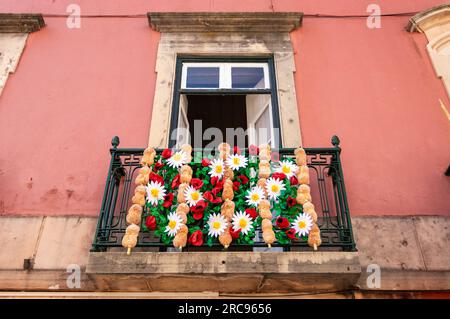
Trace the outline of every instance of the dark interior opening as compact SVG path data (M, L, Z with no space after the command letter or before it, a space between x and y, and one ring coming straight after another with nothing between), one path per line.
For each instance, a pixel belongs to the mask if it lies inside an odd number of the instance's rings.
M216 127L220 129L224 140L232 146L237 145L240 147L247 147L248 141L247 135L245 135L245 145L239 145L242 143L235 137L226 136L226 128L241 128L245 131L247 130L246 95L187 95L188 103L188 110L187 115L189 123L191 138L194 138L194 120L202 120L202 136L206 129L212 127ZM202 137L202 148L204 148L213 141L216 137L212 136L212 140L204 140Z

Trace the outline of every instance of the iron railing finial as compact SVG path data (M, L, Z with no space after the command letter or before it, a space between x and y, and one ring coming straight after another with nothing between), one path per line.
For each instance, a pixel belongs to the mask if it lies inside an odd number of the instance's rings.
M111 143L114 149L118 149L117 148L120 143L120 140L118 136L114 136L111 141Z
M339 150L339 152L341 151L340 144L340 140L338 136L337 135L333 135L331 139L331 142L333 146Z

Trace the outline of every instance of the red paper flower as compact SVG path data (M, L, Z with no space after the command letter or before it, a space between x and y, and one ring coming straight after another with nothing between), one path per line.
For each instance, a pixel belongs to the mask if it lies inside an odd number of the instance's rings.
M233 153L236 154L241 154L241 151L238 146L234 146L233 149Z
M172 155L172 151L170 149L166 149L162 151L161 156L166 159L170 158Z
M191 184L195 189L199 190L203 185L203 181L201 179L197 178L192 178L191 180Z
M213 198L214 198L212 193L210 192L212 191L207 191L203 194L203 198L209 201L210 202L212 202Z
M252 219L256 219L258 216L258 214L255 208L249 208L245 209L245 211Z
M295 229L292 228L288 230L284 233L286 234L288 238L292 239L296 239L296 235L294 234L296 234Z
M287 176L283 173L277 172L272 174L272 178L277 179L279 179L281 181L285 179L286 177Z
M173 189L177 188L180 184L180 174L177 174L172 181L171 186L172 190Z
M167 208L171 207L173 202L174 196L174 194L173 193L169 193L164 196L164 203L161 205L166 208Z
M157 171L163 167L164 167L164 164L159 162L156 162L154 167L155 171Z
M197 202L197 204L190 209L193 214L193 218L196 220L199 220L203 218L204 210L206 209L207 205L207 203L203 200L201 200Z
M219 180L219 178L215 176L213 177L211 177L210 181L212 186L215 186Z
M203 167L208 167L211 163L210 159L206 158L203 158L201 164Z
M252 144L253 145L250 145L248 150L250 155L257 155L259 152L259 148L256 146Z
M290 224L287 218L283 217L282 218L281 216L276 219L276 224L278 228L283 229L288 228Z
M222 203L222 199L219 197L215 197L211 191L206 191L203 195L204 199L214 204Z
M297 204L296 199L291 197L292 196L288 196L287 201L287 205L288 207L292 207L296 205Z
M298 180L296 176L291 176L290 181L291 186L298 185Z
M201 230L196 230L198 231L194 231L190 236L188 240L189 243L194 246L202 246L203 244L203 235Z
M162 177L159 175L153 172L150 172L149 176L149 180L154 182L158 182L162 184L163 185L164 185L164 181Z
M230 230L230 235L231 235L233 239L235 239L239 238L240 232L241 234L241 229L239 229L236 231L232 230L234 229L232 227Z
M245 175L239 175L237 178L239 179L241 183L245 185L246 184L250 181L249 180Z
M220 197L216 197L210 202L214 204L218 204L222 203L222 199Z
M233 184L233 189L234 191L238 191L240 186L240 182L236 181L234 181Z
M223 181L221 180L217 182L215 186L212 190L212 193L215 195L213 196L217 196L217 195L223 188Z
M156 229L157 223L156 225L156 220L155 216L150 215L148 216L147 216L145 221L145 225L148 229L152 230Z

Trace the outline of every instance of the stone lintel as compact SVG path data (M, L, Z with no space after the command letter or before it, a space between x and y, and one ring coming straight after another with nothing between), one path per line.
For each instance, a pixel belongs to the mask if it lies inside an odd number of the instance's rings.
M301 26L303 13L299 12L249 12L229 13L223 12L219 13L211 12L149 12L147 14L150 27L159 32L243 32L289 32Z
M0 13L0 33L29 33L33 32L38 31L45 26L45 23L42 14L26 14L4 13Z

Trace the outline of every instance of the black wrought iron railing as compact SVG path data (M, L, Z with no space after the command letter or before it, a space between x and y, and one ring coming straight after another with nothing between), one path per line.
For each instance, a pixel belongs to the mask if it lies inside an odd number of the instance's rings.
M320 250L333 250L352 251L356 250L351 223L340 156L341 151L339 137L333 136L331 141L334 147L326 148L305 148L307 155L310 174L311 193L318 217L318 225L321 231L322 243ZM134 181L140 167L140 161L144 148L118 148L119 140L117 136L112 139L111 158L97 227L91 251L105 251L113 247L121 247L121 242L127 226L126 221L127 211L131 204L132 193L135 186ZM138 239L137 247L149 250L167 251L168 246L151 232L141 232ZM258 230L255 237L253 245L233 244L227 250L250 250L254 247L267 247ZM271 247L283 247L284 251L310 249L306 242L300 241L285 245L274 243ZM203 250L222 250L223 246L218 243L212 247L198 247L188 246L182 251ZM284 148L279 150L280 155L290 156L294 157L294 148ZM158 154L163 150L157 150Z

